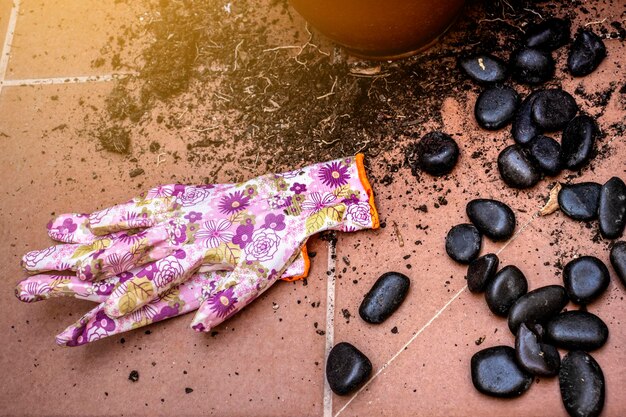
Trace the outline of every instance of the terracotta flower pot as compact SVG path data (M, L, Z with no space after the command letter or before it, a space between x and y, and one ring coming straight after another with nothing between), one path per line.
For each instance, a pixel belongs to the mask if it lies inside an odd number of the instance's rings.
M416 53L433 44L452 24L460 13L464 4L463 0L289 0L292 6L317 30L355 55L370 59L381 60L402 58Z

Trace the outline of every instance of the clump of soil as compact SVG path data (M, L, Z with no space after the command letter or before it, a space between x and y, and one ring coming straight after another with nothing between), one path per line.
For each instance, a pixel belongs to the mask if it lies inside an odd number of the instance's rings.
M104 149L113 152L123 154L128 154L130 151L130 129L116 124L98 129L95 133L97 138Z

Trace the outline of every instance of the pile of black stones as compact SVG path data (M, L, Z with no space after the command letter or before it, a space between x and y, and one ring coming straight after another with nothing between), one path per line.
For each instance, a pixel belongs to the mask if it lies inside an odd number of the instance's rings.
M587 306L603 294L611 281L609 270L600 259L592 256L581 256L570 261L563 267L563 285L549 285L528 291L529 284L523 272L513 264L500 268L497 254L490 253L479 257L482 234L494 240L508 240L515 231L515 214L507 205L497 200L477 199L467 203L466 211L471 223L454 226L446 238L446 251L451 258L458 262L468 264L466 279L469 292L483 293L488 307L493 314L507 319L509 329L516 338L515 347L497 346L486 348L474 354L471 360L471 378L476 389L484 394L497 397L517 397L529 389L534 377L552 377L558 375L562 399L568 413L573 416L598 416L604 405L605 385L603 373L599 365L589 353L603 346L608 339L609 331L603 319L588 311ZM611 262L620 280L626 285L626 242L618 242L611 249ZM579 306L578 310L563 310L570 301ZM558 349L569 351L562 359Z
M545 176L556 176L564 169L576 171L588 164L594 154L594 146L599 130L594 118L579 112L579 108L572 95L560 88L537 88L522 100L517 91L505 83L509 75L518 83L537 87L553 78L555 71L555 63L551 52L570 43L570 22L556 18L552 18L528 27L520 48L512 52L508 64L499 58L485 53L470 55L459 60L459 66L471 79L485 87L476 100L474 112L477 123L483 128L489 130L499 130L512 123L511 133L515 143L502 150L497 160L499 173L503 181L512 188L523 189L533 187ZM587 28L579 30L570 46L567 64L568 71L572 76L579 77L587 75L594 71L607 55L603 40ZM546 134L562 131L560 142Z

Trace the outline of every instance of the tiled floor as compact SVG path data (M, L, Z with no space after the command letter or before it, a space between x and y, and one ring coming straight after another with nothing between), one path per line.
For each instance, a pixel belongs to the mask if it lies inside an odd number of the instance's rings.
M308 247L315 255L307 283L279 283L253 304L217 329L217 335L199 335L187 328L191 317L176 318L79 348L62 348L54 345L54 336L91 307L86 301L57 300L26 305L13 298L13 286L22 276L18 261L24 252L49 245L44 226L56 212L87 212L122 201L155 184L203 181L204 171L171 156L185 151L185 141L154 123L144 128L168 150L161 156L148 150L150 141L144 136L135 140L130 158L104 152L82 127L93 121L94 113L114 86L114 82L81 82L69 84L10 86L14 84L88 76L105 76L134 69L114 67L110 60L94 66L101 53L125 30L147 16L138 1L0 1L0 46L6 34L11 8L20 8L4 85L0 91L0 178L4 189L0 206L0 309L0 361L4 382L0 395L0 415L178 415L264 415L279 416L451 415L542 416L565 415L556 379L539 379L523 397L506 401L487 397L474 390L468 373L471 354L487 346L515 343L504 321L490 314L482 296L471 294L465 288L465 268L447 259L442 241L449 227L466 221L465 202L477 197L495 197L509 204L517 214L518 232L509 242L493 243L485 238L483 252L498 252L502 265L515 264L526 274L531 288L561 282L560 262L578 255L594 255L608 263L608 241L592 241L597 227L573 222L558 212L545 218L536 216L555 180L566 181L565 174L522 192L507 189L493 172L497 153L510 143L508 129L490 133L480 130L471 116L475 93L468 91L465 100L445 99L441 111L444 129L456 138L462 150L460 163L451 175L438 180L424 175L418 180L403 166L390 183L384 182L387 162L402 163L401 150L369 156L370 173L384 227L377 231L337 236L336 257L329 257L330 243L315 237ZM611 269L612 281L605 295L588 308L606 321L611 331L607 345L592 354L603 367L607 383L606 416L626 416L626 401L620 391L626 382L622 353L626 344L624 290ZM616 89L604 111L577 97L584 110L598 117L605 134L600 143L604 155L582 172L580 179L602 182L615 175L626 178L626 140L609 127L626 119L626 95ZM374 377L356 394L344 397L333 396L325 385L324 366L327 347L342 340L353 343L373 361ZM391 269L407 274L412 281L408 299L388 321L378 326L367 325L357 316L360 300L380 274ZM582 80L563 79L563 88L573 92L581 81L586 93L602 91L612 82L624 86L626 45L621 40L606 40L609 56L595 74ZM261 174L263 163L251 169L220 160L220 154L206 164L226 166L211 182L227 182ZM606 15L624 23L624 7L615 1L576 16L575 26L597 21ZM142 44L124 45L122 61L130 63ZM304 33L301 21L280 23ZM128 172L140 165L146 172L132 179ZM128 381L131 369L139 371L139 382ZM563 68L564 52L559 52L559 68Z

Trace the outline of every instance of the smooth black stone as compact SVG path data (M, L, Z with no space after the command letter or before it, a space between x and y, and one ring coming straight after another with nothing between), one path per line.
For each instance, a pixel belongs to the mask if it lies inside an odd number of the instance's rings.
M485 299L490 310L496 315L505 317L508 313L510 309L520 297L527 293L528 286L527 281L523 273L516 266L510 265L500 270L488 284L485 291Z
M562 161L563 167L572 170L578 170L588 163L592 156L595 140L598 132L598 128L594 119L586 115L581 115L576 117L569 122L562 135L561 148Z
M520 189L529 188L537 184L541 177L540 169L529 157L524 149L518 145L510 145L501 152L498 157L498 167L501 177L506 184L511 187Z
M460 263L469 263L475 259L479 254L482 243L482 238L480 233L474 225L470 224L460 224L453 227L447 234L445 242L446 253L454 260Z
M578 304L588 304L597 298L605 291L608 286L610 281L610 277L608 269L600 259L592 256L582 256L567 263L564 268L563 275L564 285L570 300Z
M586 76L595 70L600 64L606 56L606 49L602 39L589 30L582 30L577 35L570 49L567 63L569 71L573 76Z
M494 254L487 254L476 259L469 264L467 272L467 281L468 289L473 293L478 293L483 292L489 281L495 276L499 263L499 258Z
M537 335L529 329L526 325L522 323L516 336L516 341L515 350L517 362L525 371L533 375L550 377L558 374L560 365L560 356L557 349L551 345L543 343L539 340Z
M572 351L564 356L559 373L559 381L561 396L565 407L569 415L573 417L596 417L600 415L604 406L605 394L605 382L603 373L599 365L592 356L585 352L579 351Z
M603 237L609 239L615 239L620 237L623 233L626 226L626 185L619 177L613 177L603 185L600 194L600 198L598 214L600 231Z
M576 184L567 184L563 185L558 195L558 201L560 209L569 217L576 220L588 221L596 218L599 206L599 201L601 188L600 184L592 182L584 182Z
M537 24L529 24L524 37L524 42L527 47L552 51L567 44L570 38L570 22L566 20L555 18L549 18Z
M626 241L620 241L615 244L611 250L610 255L610 261L619 278L624 286L626 286Z
M485 235L495 241L499 241L509 239L513 234L515 229L516 223L515 215L509 206L499 201L490 199L476 199L469 202L466 207L466 212L471 221L483 235Z
M439 176L447 174L452 171L456 164L459 156L459 149L457 144L452 137L442 132L434 131L423 136L417 146L417 160L419 168L433 176Z
M506 346L495 346L480 351L474 354L471 359L471 375L473 384L478 391L484 394L496 397L516 397L524 393L530 386L533 379L531 375L520 368L515 359L515 351L512 347Z
M530 157L540 168L545 175L553 176L558 175L561 171L561 146L557 141L549 137L541 135L539 135L531 140L528 147Z
M517 334L520 324L525 323L530 326L537 324L543 324L561 312L568 302L567 294L564 287L557 285L550 285L538 288L523 295L516 301L510 309L508 315L508 324L509 328L513 334Z
M604 322L597 316L586 311L575 310L561 313L553 318L547 323L545 328L547 340L556 345L557 347L569 350L580 350L589 351L597 349L604 345L608 337L608 328Z
M514 79L519 82L534 85L543 83L551 79L555 71L555 62L549 52L531 48L523 48L514 52L511 57L509 62L512 74Z
M549 89L538 92L537 96L532 107L532 113L533 121L543 130L549 132L561 130L575 117L579 109L574 98L568 93L561 89Z
M331 349L327 360L326 371L326 376L330 387L337 395L346 395L356 390L366 382L370 375L372 370L372 364L368 358L354 346L346 342L340 342Z
M530 94L524 99L519 107L513 120L511 133L517 144L524 145L528 144L534 137L543 133L540 127L536 125L532 117L532 108L539 92L537 91Z
M380 276L370 290L365 296L359 308L359 314L363 320L369 323L376 324L384 322L393 313L394 313L404 300L408 292L410 284L410 279L406 276L397 272L387 272Z
M513 118L520 103L520 98L516 91L509 87L502 87L496 86L485 90L479 95L475 104L474 113L476 119L479 126L489 130L497 130L508 124Z
M477 54L459 60L459 65L470 78L479 83L483 83L487 84L494 83L499 83L505 80L507 76L507 67L504 61L492 55L486 54Z

